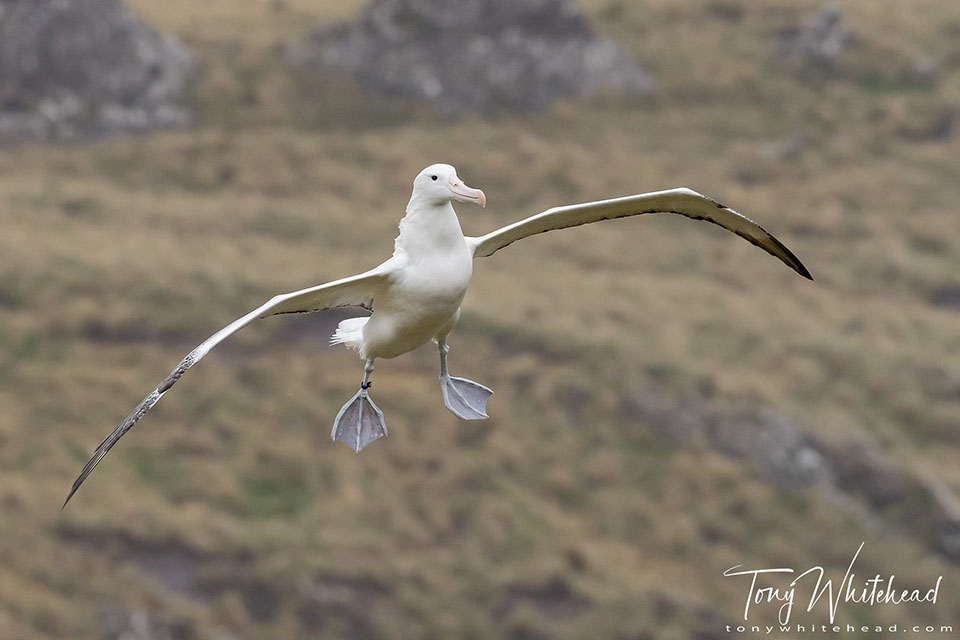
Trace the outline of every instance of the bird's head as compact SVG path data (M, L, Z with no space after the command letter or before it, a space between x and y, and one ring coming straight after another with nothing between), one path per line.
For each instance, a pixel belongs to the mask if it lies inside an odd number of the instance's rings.
M435 164L426 168L418 174L414 181L412 199L420 200L437 205L444 205L452 200L478 204L485 208L486 201L485 194L481 190L468 187L458 176L454 167L447 164Z

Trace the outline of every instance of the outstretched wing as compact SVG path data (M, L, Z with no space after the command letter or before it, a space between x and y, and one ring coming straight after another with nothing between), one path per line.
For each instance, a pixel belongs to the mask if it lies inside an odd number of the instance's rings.
M386 283L392 270L392 261L387 261L378 267L365 273L294 292L275 296L264 304L218 331L188 354L179 364L118 426L97 448L75 482L65 502L64 507L100 461L123 435L132 428L187 371L219 343L254 320L278 314L317 311L339 307L354 306L372 310L374 302Z
M555 207L482 236L465 238L475 257L486 257L520 239L544 232L606 220L650 213L673 213L716 224L736 234L776 257L801 275L812 280L811 274L794 254L783 244L753 221L739 213L701 194L685 187L600 201Z

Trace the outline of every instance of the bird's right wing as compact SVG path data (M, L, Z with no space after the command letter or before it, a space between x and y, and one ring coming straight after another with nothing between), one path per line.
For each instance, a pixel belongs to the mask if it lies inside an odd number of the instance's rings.
M365 273L297 291L275 296L264 304L218 331L190 352L179 364L116 428L97 448L75 482L65 502L64 507L99 462L122 436L133 427L184 374L216 345L254 320L278 314L308 312L350 306L361 307L372 311L376 299L387 283L393 270L393 262L387 261L378 267Z

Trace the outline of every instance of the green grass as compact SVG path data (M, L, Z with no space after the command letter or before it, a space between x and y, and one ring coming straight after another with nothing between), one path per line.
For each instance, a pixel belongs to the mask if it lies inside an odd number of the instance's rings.
M733 564L842 567L864 539L863 568L918 585L946 575L937 607L879 608L856 614L865 624L949 623L958 606L955 566L930 549L930 496L907 485L903 500L868 517L822 485L795 494L771 487L752 466L698 442L677 443L623 408L623 397L639 388L706 421L711 413L770 409L826 443L864 437L909 480L960 492L957 310L929 304L931 291L957 284L956 171L960 135L927 141L904 133L960 106L960 57L950 3L885 1L844 6L860 42L832 81L813 86L773 59L774 34L820 3L756 1L738 11L675 1L583 2L598 31L623 42L659 79L655 97L637 104L561 104L546 114L438 121L418 106L399 111L366 99L344 79L290 69L277 47L322 22L350 18L360 3L262 2L137 2L139 12L195 47L206 68L195 94L198 128L68 147L27 146L0 152L0 547L0 637L98 637L97 608L105 601L245 637L640 637L681 638L722 629L707 613L733 623L742 607L742 590L720 575ZM193 370L107 457L64 513L56 511L88 452L196 343L274 294L365 270L388 256L415 172L435 161L453 162L466 181L487 191L488 209L459 208L465 232L478 234L552 205L683 185L711 195L756 219L796 251L818 280L810 284L733 235L677 217L645 217L538 237L478 262L451 353L451 369L496 389L484 424L462 424L441 406L433 348L377 364L375 394L391 434L358 456L326 437L337 409L355 390L361 370L353 354L324 347L329 322L317 317L269 319L233 337ZM201 604L172 591L136 561L134 549L186 549L229 585ZM897 70L926 55L939 62L939 81L928 89L903 85ZM768 150L797 135L804 141L797 156L777 161ZM260 610L256 594L278 603Z

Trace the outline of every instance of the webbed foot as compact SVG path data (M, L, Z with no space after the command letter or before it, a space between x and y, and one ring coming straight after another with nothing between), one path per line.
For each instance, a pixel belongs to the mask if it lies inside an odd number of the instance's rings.
M464 378L448 376L441 376L440 380L445 406L461 419L470 420L484 419L488 417L486 413L486 404L493 391L483 385Z
M361 388L354 397L342 407L336 417L331 434L332 440L344 442L358 453L366 446L377 439L388 435L382 412L369 397L366 388Z

